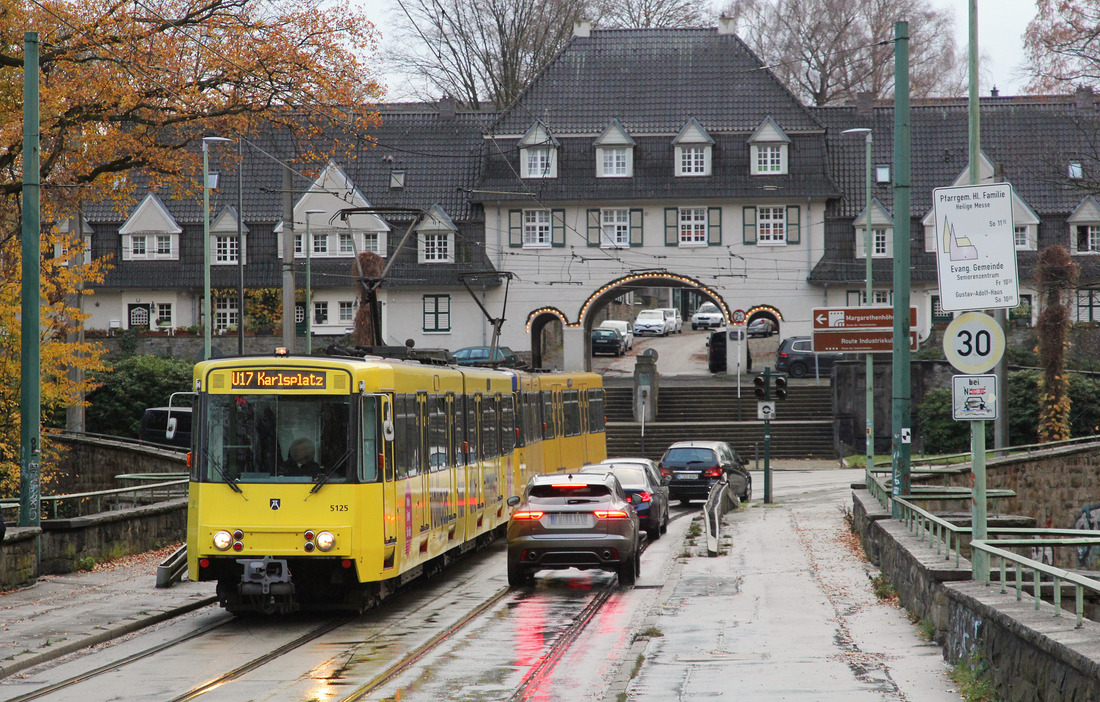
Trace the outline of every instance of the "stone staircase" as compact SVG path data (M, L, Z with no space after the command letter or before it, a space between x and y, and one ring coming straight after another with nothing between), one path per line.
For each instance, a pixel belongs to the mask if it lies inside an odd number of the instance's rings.
M657 461L672 442L694 439L722 440L729 443L743 459L752 463L758 455L762 458L764 435L764 422L757 419L757 402L750 387L742 387L740 399L735 385L719 384L686 386L661 386L658 397L657 420L645 425L644 450L641 424L633 421L631 387L606 387L607 456L645 456ZM779 418L771 421L771 456L777 458L837 458L834 442L831 389L826 385L790 383L787 399L777 402L776 413Z

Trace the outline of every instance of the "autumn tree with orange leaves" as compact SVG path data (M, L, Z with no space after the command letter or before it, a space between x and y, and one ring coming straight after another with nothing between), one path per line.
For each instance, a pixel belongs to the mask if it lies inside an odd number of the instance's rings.
M42 388L45 421L78 400L86 382L68 379L72 366L94 371L105 363L102 347L66 341L85 319L71 302L80 289L101 279L108 261L85 261L80 227L73 226L82 202L116 201L122 205L135 202L131 174L143 173L143 187L199 194L201 159L196 144L207 134L237 137L280 126L293 130L303 162L314 161L339 148L339 133L358 143L378 118L374 107L382 92L368 65L377 45L374 26L362 15L337 4L312 0L125 0L0 0L0 234L0 494L11 495L18 478L20 343L19 304L24 32L39 33L42 214Z

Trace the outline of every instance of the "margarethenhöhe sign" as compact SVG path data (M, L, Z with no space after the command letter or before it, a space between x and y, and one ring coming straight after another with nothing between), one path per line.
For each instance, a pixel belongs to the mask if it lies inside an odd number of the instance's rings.
M944 311L963 311L999 308L1014 308L1019 306L1019 290L1012 210L1012 189L1009 183L934 189L933 193L940 305Z

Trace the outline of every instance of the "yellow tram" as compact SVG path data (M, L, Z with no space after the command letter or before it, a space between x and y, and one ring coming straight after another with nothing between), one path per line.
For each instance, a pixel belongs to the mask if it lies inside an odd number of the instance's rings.
M489 540L510 516L506 498L520 493L532 474L571 470L606 458L602 378L592 373L530 373L363 358L278 355L210 360L196 365L187 540L189 577L197 581L217 580L220 603L230 611L286 612L301 608L362 608L423 571L441 567L455 556Z

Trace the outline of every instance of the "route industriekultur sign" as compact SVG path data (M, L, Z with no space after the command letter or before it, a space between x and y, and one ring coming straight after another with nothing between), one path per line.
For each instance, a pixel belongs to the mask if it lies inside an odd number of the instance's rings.
M945 311L963 311L1018 307L1019 303L1019 288L1012 213L1012 189L1008 183L942 188L933 191L938 277L941 307Z

